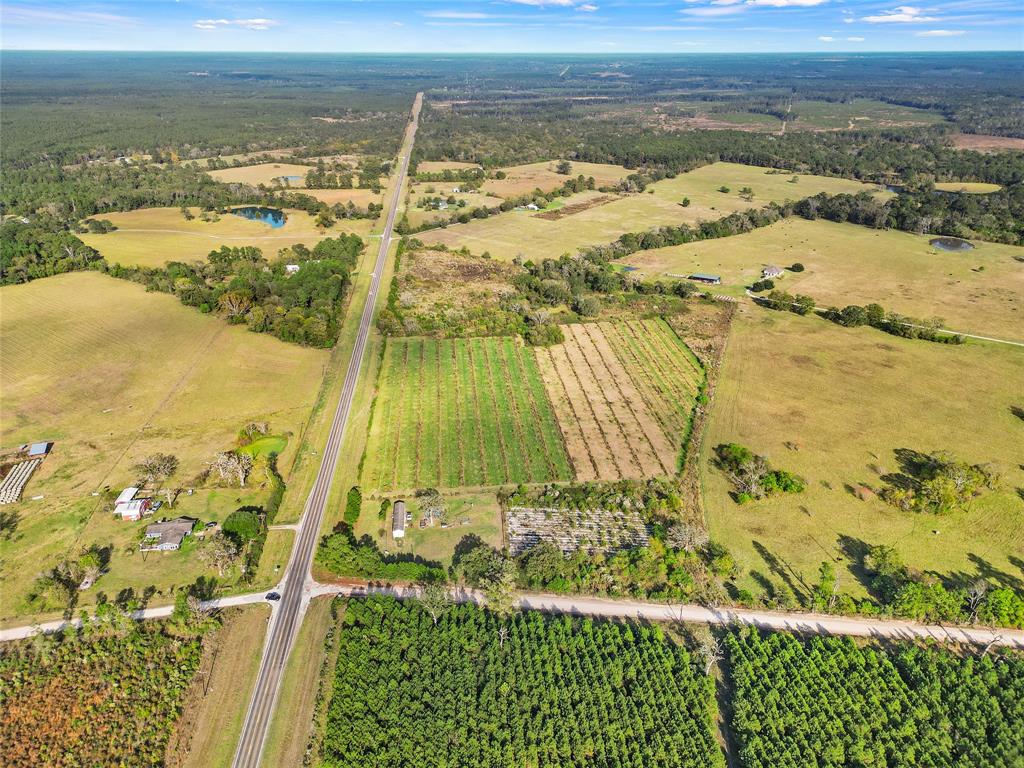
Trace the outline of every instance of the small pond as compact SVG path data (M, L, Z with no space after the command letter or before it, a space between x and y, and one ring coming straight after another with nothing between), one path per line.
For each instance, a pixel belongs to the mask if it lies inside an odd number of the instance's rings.
M963 239L952 237L939 237L930 239L929 244L939 250L949 252L963 252L972 250L976 247L971 243Z
M284 176L280 176L275 179L279 181L284 181L293 182L302 180L305 176L297 175L288 175Z
M258 221L268 225L272 228L278 228L283 227L286 222L286 215L282 210L274 208L259 206L248 206L234 209L230 213L254 221Z

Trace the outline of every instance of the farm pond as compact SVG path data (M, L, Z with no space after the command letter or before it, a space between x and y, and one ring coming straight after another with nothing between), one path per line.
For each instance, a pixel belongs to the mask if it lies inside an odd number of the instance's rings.
M286 215L282 210L274 208L259 206L248 206L234 209L230 213L254 221L258 221L268 225L272 228L278 228L283 227L286 222Z
M976 247L968 241L959 238L951 237L938 237L930 240L929 244L933 247L939 250L949 252L963 252L972 250Z

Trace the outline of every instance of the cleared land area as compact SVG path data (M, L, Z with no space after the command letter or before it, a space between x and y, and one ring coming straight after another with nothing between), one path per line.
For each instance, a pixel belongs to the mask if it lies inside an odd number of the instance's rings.
M555 169L558 161L551 160L499 169L507 175L505 179L488 179L482 186L482 192L502 198L528 194L539 188L545 192L560 188L568 179L574 179L580 175L594 178L597 187L614 185L634 172L621 166L606 164L579 162L571 162L570 174L558 174Z
M525 211L514 211L421 234L424 243L443 243L454 248L465 246L475 253L489 252L496 258L510 260L520 254L532 259L556 258L564 253L574 253L580 247L611 242L624 233L641 231L655 227L719 218L733 212L789 199L795 200L821 192L830 193L872 191L876 186L838 178L801 175L795 183L789 181L794 175L763 168L727 163L715 163L651 185L646 193L624 196L555 220ZM577 204L603 195L598 192L587 192L572 196L568 202ZM740 189L748 186L753 190L754 198L749 202L740 196ZM690 198L689 207L680 206L684 198ZM730 192L718 191L724 185Z
M966 193L973 194L989 194L999 191L1002 187L997 184L981 182L940 182L935 184L935 189L941 191Z
M417 227L426 222L436 220L447 220L453 215L480 207L495 208L503 202L501 198L489 195L476 193L455 193L451 191L457 184L434 183L411 184L408 191L409 201L405 214L411 226ZM449 206L443 210L430 209L417 207L416 202L422 197L442 197ZM462 200L466 205L460 208L457 204ZM450 198L454 198L456 202L451 204Z
M270 612L268 606L256 605L228 610L222 617L223 625L205 638L202 661L184 701L183 713L168 744L164 765L168 768L226 768L231 762L252 687L258 670L261 649Z
M887 309L917 317L940 317L955 330L1024 341L1024 270L1019 260L1024 259L1024 248L973 240L976 249L965 252L943 252L928 244L933 237L824 221L810 221L794 217L762 229L734 237L638 252L621 262L650 277L706 271L722 276L723 284L714 290L740 296L744 287L759 279L764 266L773 265L785 268L798 261L806 267L803 273L786 272L775 280L777 288L812 296L820 306L879 303Z
M787 129L871 129L931 125L945 122L945 118L939 113L917 108L892 104L870 99L856 99L845 102L833 102L806 100L793 102L792 112L795 118L788 123Z
M266 224L232 214L221 214L218 221L204 222L199 217L199 208L190 209L195 218L186 221L179 208L149 208L129 212L105 214L102 218L108 219L118 227L116 231L104 234L84 234L80 237L86 244L94 248L110 262L128 266L161 267L170 261L190 262L204 259L209 252L223 246L255 246L261 248L267 257L273 257L280 250L301 242L311 248L322 239L353 231L365 237L374 225L370 220L347 220L339 222L330 229L317 229L313 217L303 211L285 209L286 221L282 227L275 229Z
M571 479L571 469L533 354L514 338L459 339L389 338L386 344L363 473L365 489L407 489L428 486L443 488Z
M479 168L480 164L468 162L443 160L441 161L420 161L416 167L416 173L440 173L446 170L451 170L453 171Z
M758 592L760 577L789 580L798 594L816 580L820 562L836 558L842 590L857 593L862 573L849 554L864 545L893 545L911 568L971 578L980 573L1005 584L1019 583L1022 575L1019 553L1024 550L1024 500L1016 490L1024 486L1020 449L1024 425L1011 409L1024 401L1024 355L1016 348L980 343L955 347L892 337L870 328L847 329L816 319L747 306L736 315L702 450L704 504L712 537L728 547L739 567L741 585ZM896 450L948 451L962 461L992 464L1002 474L999 487L971 501L966 511L940 516L902 511L869 493L857 494L857 488L881 489L883 475L899 470ZM731 483L710 464L714 445L737 441L807 480L807 490L739 506L730 499Z
M468 536L475 536L498 550L502 545L501 510L494 491L459 490L455 492L445 491L442 497L445 512L441 520L431 520L421 528L420 522L424 517L421 498L411 494L390 494L365 497L361 517L355 528L356 535L373 535L382 551L392 551L396 543L392 535L390 510L381 518L380 511L384 497L392 501L400 499L405 502L407 511L413 518L407 525L401 545L402 552L450 566L459 542Z
M254 334L183 306L172 296L146 292L142 286L85 271L1 289L0 342L5 353L2 369L2 446L52 439L54 448L28 486L25 501L11 508L22 517L12 539L0 541L0 576L4 584L1 621L23 612L22 601L36 575L59 557L95 544L113 546L110 570L80 600L90 602L96 589L112 594L121 587L155 585L159 590L212 572L186 549L141 558L136 545L142 523L112 520L110 500L90 495L108 486L118 491L136 477L130 467L143 457L158 452L175 454L181 463L175 482L188 487L216 452L233 448L239 430L249 421L267 420L276 434L294 434L278 463L285 475L316 395L329 353L284 343L267 335ZM243 489L210 489L179 497L173 512L203 519L221 519L239 506L261 501L260 477Z
M312 166L284 163L263 163L252 165L229 168L207 172L212 178L225 183L240 183L254 185L304 187L306 175Z
M329 205L340 203L345 206L349 201L358 207L364 208L371 203L383 203L383 192L375 192L370 189L306 189L301 190L301 194L311 196Z
M956 148L983 151L1024 150L1024 138L1018 138L1010 137L960 133L953 136L953 144Z
M669 475L675 471L679 446L704 374L695 357L662 320L621 323L598 323L563 326L566 342L536 352L539 368L568 450L576 479L583 480Z

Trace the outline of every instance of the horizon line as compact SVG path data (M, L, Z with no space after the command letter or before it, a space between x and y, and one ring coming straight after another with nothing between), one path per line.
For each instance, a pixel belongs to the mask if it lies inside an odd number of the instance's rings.
M952 49L930 50L908 49L875 50L853 49L768 51L738 51L723 49L716 50L656 51L629 50L619 51L600 50L588 51L508 51L504 52L482 51L349 51L325 50L246 50L163 49L79 48L11 48L0 45L0 53L133 53L137 54L158 53L232 54L247 55L285 54L346 55L382 55L405 56L440 55L504 56L547 55L555 56L598 55L614 56L619 55L692 55L725 54L745 56L806 54L823 55L846 53L867 55L876 54L960 54L993 53L1024 54L1024 49L984 48L965 50Z

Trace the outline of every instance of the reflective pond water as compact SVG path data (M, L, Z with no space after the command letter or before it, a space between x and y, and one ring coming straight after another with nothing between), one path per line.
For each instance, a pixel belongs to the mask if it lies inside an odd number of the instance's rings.
M968 241L952 237L940 237L929 240L930 245L939 250L949 252L963 252L972 250L976 247Z
M283 227L286 222L286 215L282 210L274 208L259 206L247 206L245 207L233 209L231 213L253 221L258 221L268 225L272 228L278 228Z

